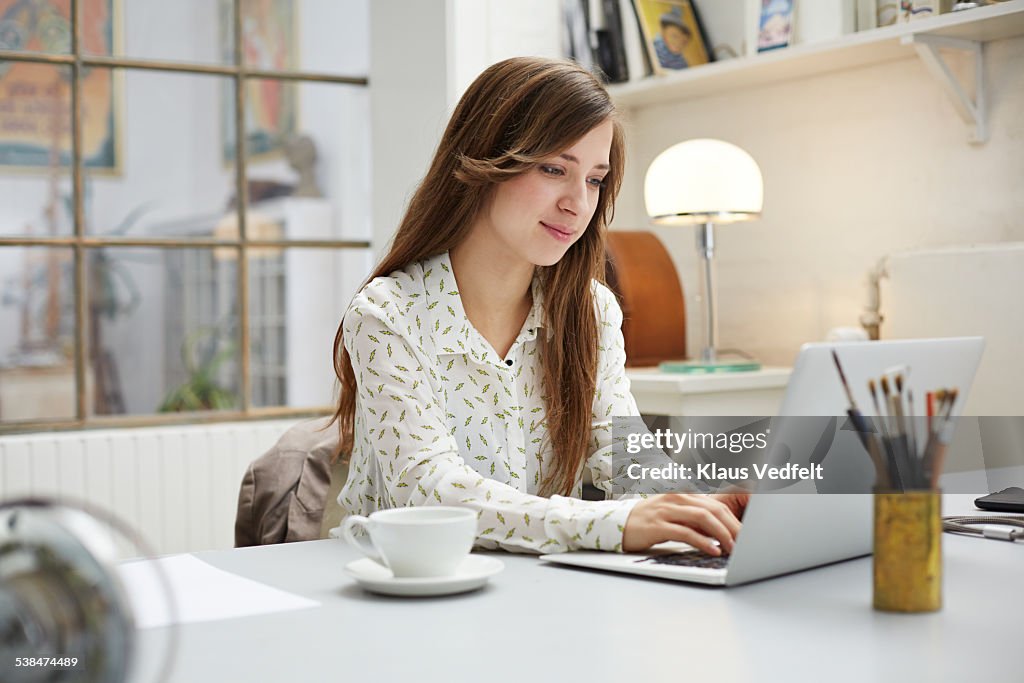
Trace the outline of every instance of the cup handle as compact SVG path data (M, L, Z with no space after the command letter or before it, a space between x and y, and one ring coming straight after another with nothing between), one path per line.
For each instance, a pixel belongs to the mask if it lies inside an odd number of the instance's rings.
M347 542L368 557L382 566L387 567L386 561L382 558L373 542L372 537L367 526L369 521L367 517L359 515L351 515L345 518L342 527L342 536ZM359 537L354 534L357 527L362 527L366 533L367 538L365 539Z

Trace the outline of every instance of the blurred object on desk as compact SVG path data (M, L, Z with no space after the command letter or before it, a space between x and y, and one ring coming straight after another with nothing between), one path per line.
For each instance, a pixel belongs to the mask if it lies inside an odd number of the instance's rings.
M139 596L130 594L116 566L123 561L139 568L137 575L147 583L146 601L170 616L177 614L175 596L162 570L134 560L155 555L149 545L133 527L104 509L83 500L29 497L0 501L0 659L17 674L4 680L24 683L86 681L107 682L136 681L143 683L166 681L172 668L179 640L176 628L164 629L150 641L139 643Z

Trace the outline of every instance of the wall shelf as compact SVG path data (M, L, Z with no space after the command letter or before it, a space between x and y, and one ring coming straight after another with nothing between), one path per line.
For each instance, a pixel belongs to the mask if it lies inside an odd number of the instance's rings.
M1000 4L947 14L927 19L849 34L832 41L796 45L785 49L708 64L665 76L652 77L636 82L611 86L609 90L620 107L631 108L675 102L808 77L910 57L918 54L923 42L919 37L930 36L980 45L988 41L1024 36L1024 0L1010 0ZM979 131L972 130L972 141ZM946 90L956 90L945 83ZM931 70L940 79L939 71Z

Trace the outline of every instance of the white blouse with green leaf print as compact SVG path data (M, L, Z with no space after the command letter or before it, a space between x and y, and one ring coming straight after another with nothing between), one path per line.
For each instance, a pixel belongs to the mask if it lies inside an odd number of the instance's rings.
M370 282L354 298L343 320L344 344L351 357L358 387L355 418L355 439L349 477L337 500L347 513L366 515L378 509L437 504L465 506L478 510L478 546L524 552L557 552L576 549L620 550L624 525L636 500L582 501L582 470L572 497L536 495L554 457L547 439L537 334L542 322L543 299L539 281L533 281L533 307L506 357L502 359L466 318L447 252ZM597 387L593 406L592 451L586 462L597 487L609 492L612 466L612 416L638 415L624 369L625 353L621 331L622 313L612 292L595 281L594 288L599 315L600 347Z

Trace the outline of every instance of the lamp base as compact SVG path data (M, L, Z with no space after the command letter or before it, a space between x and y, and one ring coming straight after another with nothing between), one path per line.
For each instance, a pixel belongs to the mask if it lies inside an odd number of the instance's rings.
M745 360L720 360L709 363L698 361L669 361L660 363L659 370L666 373L701 374L747 372L761 370L761 365L758 361Z

